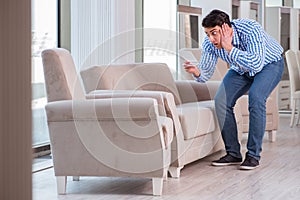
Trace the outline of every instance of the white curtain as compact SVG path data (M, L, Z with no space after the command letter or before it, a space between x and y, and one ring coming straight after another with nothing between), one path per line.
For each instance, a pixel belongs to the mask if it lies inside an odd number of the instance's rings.
M134 38L135 26L134 11L135 7L134 0L71 0L71 51L78 70L94 65L100 65L114 63L127 63L134 62L134 55L135 49Z

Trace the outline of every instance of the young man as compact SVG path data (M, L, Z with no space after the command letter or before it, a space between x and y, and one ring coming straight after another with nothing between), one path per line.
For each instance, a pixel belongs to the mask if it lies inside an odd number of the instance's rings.
M215 166L225 166L235 164L241 164L239 169L253 169L259 166L260 155L262 148L262 142L265 130L266 118L266 100L272 91L280 81L283 72L284 64L282 56L283 49L274 39L270 37L256 21L245 19L229 20L229 16L224 12L219 10L213 10L203 19L202 24L207 35L203 43L202 54L198 67L191 64L187 61L184 65L185 70L193 75L197 81L204 82L208 80L214 72L218 56L229 64L230 67L221 84L215 97L215 107L219 124L221 131L227 154L218 160L211 162ZM237 127L233 109L238 98L245 94L248 91L249 101L249 132L247 144L247 152L243 164L238 138Z

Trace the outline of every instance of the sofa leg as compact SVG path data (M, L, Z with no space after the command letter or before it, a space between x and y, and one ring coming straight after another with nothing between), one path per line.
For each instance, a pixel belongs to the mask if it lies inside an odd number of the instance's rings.
M169 169L169 170L171 177L175 178L179 178L180 176L180 171L183 167L184 166L178 167L174 167L170 166Z
M80 177L78 176L73 176L73 181L79 181L80 179Z
M67 176L56 176L57 186L57 193L60 194L66 194L66 188L67 180Z
M272 131L268 131L269 141L271 142L275 142L276 140L276 131L274 130Z
M153 191L153 195L157 196L161 196L162 194L163 182L163 178L152 178Z

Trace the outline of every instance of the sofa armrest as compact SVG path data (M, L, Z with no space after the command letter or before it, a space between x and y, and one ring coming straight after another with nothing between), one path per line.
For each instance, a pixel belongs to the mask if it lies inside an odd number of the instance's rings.
M163 116L167 116L166 110L165 107L165 100L167 95L171 99L173 95L171 93L159 91L155 91L135 90L95 90L86 95L87 100L88 99L97 99L116 98L152 98L157 100L158 106L159 115Z
M113 98L152 98L156 99L156 100L158 104L159 115L161 116L165 116L169 117L173 120L174 130L174 135L179 135L176 137L182 137L182 131L178 116L177 109L176 111L176 106L173 94L172 94L168 92L156 91L134 90L95 90L88 94L86 97L90 99Z
M192 102L209 100L213 100L221 82L222 81L209 81L205 83L201 83L194 81L190 80L187 80L183 81L177 81L175 82L181 99L181 102L184 103Z

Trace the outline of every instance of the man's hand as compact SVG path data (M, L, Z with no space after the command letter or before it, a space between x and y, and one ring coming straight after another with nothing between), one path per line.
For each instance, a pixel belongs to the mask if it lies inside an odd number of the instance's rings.
M233 36L233 31L229 26L228 24L224 23L221 28L221 44L224 49L225 49L229 54L232 48L233 48L232 44Z
M200 75L200 71L197 67L197 66L193 64L188 61L186 61L183 66L184 66L185 71L189 73L192 73L195 77L199 77Z

